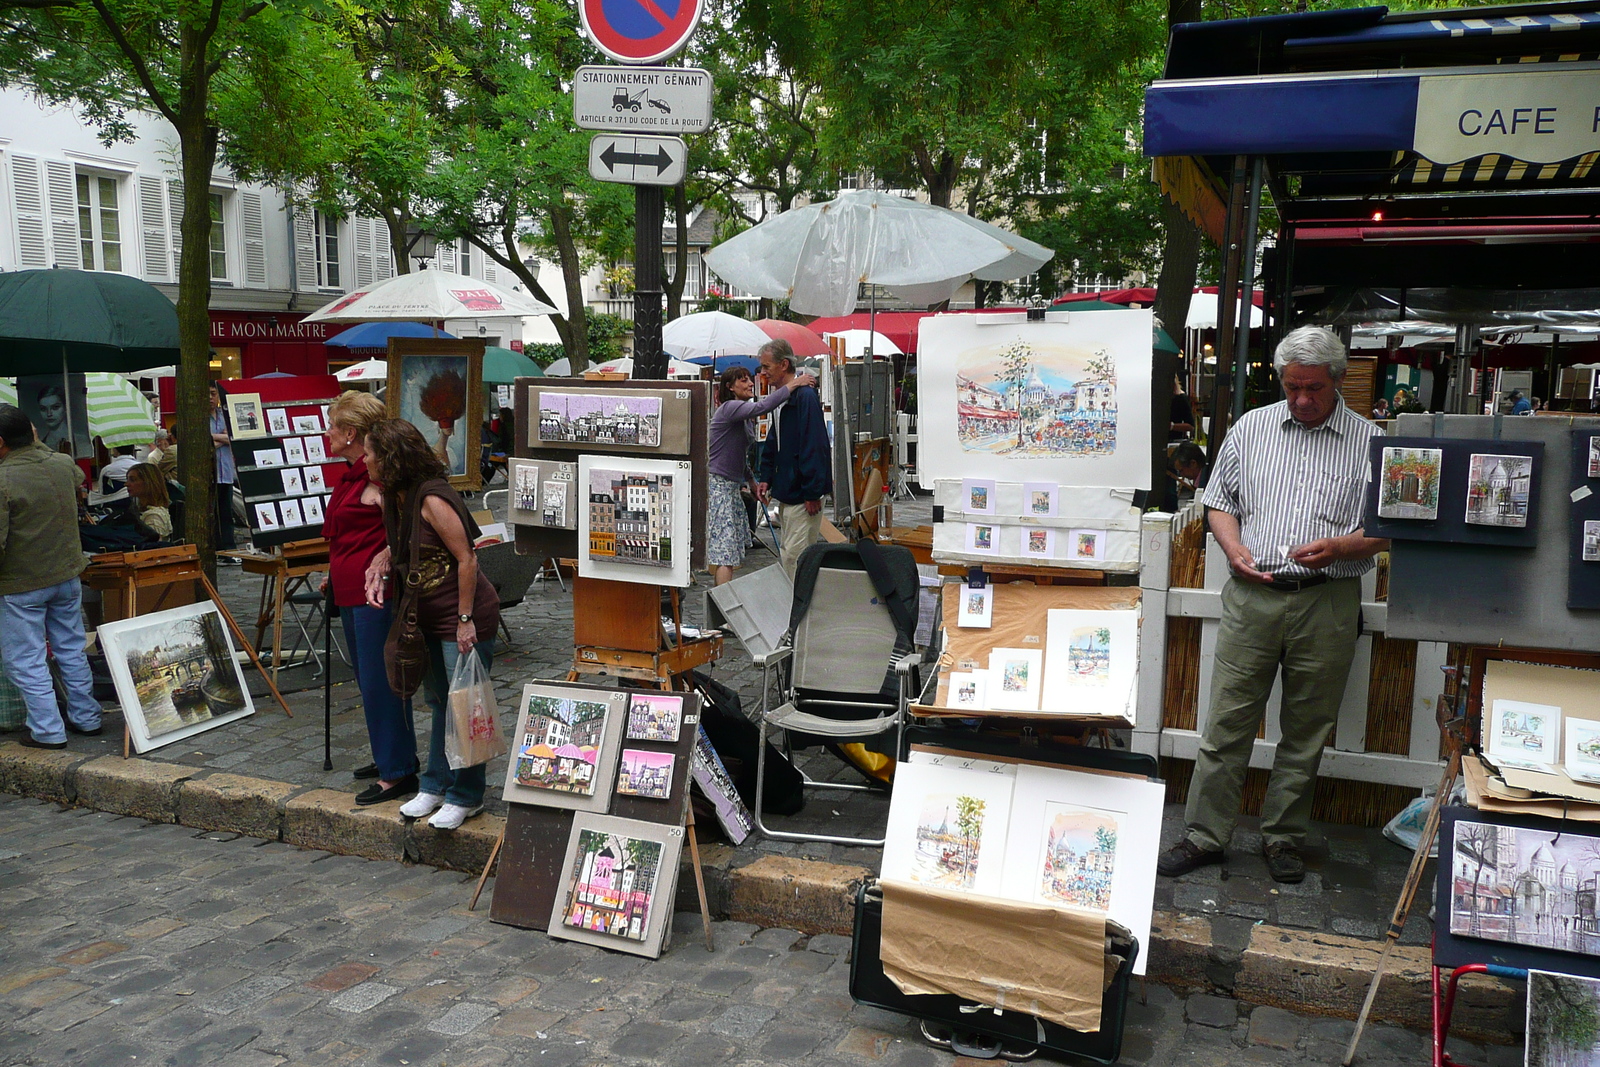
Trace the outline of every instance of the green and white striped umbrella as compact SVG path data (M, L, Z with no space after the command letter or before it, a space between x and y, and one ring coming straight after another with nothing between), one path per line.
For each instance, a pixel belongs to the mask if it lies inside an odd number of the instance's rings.
M90 433L101 437L108 448L149 445L155 435L156 420L152 405L133 383L116 373L90 372L86 374L88 420ZM16 405L17 401L15 379L0 377L0 403Z

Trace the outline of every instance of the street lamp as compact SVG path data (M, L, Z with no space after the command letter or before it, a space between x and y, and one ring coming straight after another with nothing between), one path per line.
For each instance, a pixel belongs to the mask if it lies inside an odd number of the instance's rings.
M438 241L436 236L418 224L410 222L406 229L406 254L424 264L436 256Z

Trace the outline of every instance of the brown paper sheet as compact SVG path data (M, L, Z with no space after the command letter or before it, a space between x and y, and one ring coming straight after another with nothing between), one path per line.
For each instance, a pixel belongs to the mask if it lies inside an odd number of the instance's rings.
M906 994L953 994L978 1003L1032 1015L1084 1033L1099 1031L1105 972L1105 917L1091 913L936 890L907 883L881 880L884 901L880 955L886 975Z
M1534 815L1551 818L1600 823L1600 804L1591 804L1539 795L1525 798L1513 795L1522 791L1506 789L1498 782L1477 756L1463 756L1462 767L1466 782L1468 804L1478 810L1518 815Z
M965 583L947 583L942 586L944 624L947 635L947 646L942 660L937 695L938 706L948 706L948 672L988 668L989 653L996 647L1045 650L1048 611L1053 609L1124 610L1138 607L1141 591L1135 587L1039 586L1030 581L996 584L993 588L992 625L989 629L958 627L960 596Z

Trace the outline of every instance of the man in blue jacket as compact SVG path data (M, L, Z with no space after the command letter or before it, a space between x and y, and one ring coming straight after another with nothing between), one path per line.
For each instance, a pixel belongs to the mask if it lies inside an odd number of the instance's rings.
M822 497L832 491L830 439L817 389L796 389L778 412L760 452L758 494L764 501L769 493L779 502L781 528L780 563L792 582L800 554L820 537L822 518ZM796 358L789 343L777 338L763 346L758 353L762 375L771 389L788 385L796 374Z

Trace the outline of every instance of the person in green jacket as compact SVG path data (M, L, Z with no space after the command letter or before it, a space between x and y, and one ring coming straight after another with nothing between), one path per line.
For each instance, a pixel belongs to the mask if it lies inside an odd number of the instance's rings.
M77 490L83 475L70 456L52 452L39 443L32 423L17 407L0 404L0 631L6 635L3 664L6 675L23 695L27 708L27 734L20 743L31 748L64 749L67 731L94 736L102 733L100 705L93 696L92 677L86 655L79 574L87 567L78 532ZM66 719L58 703L47 660L46 641L55 658L67 695Z

